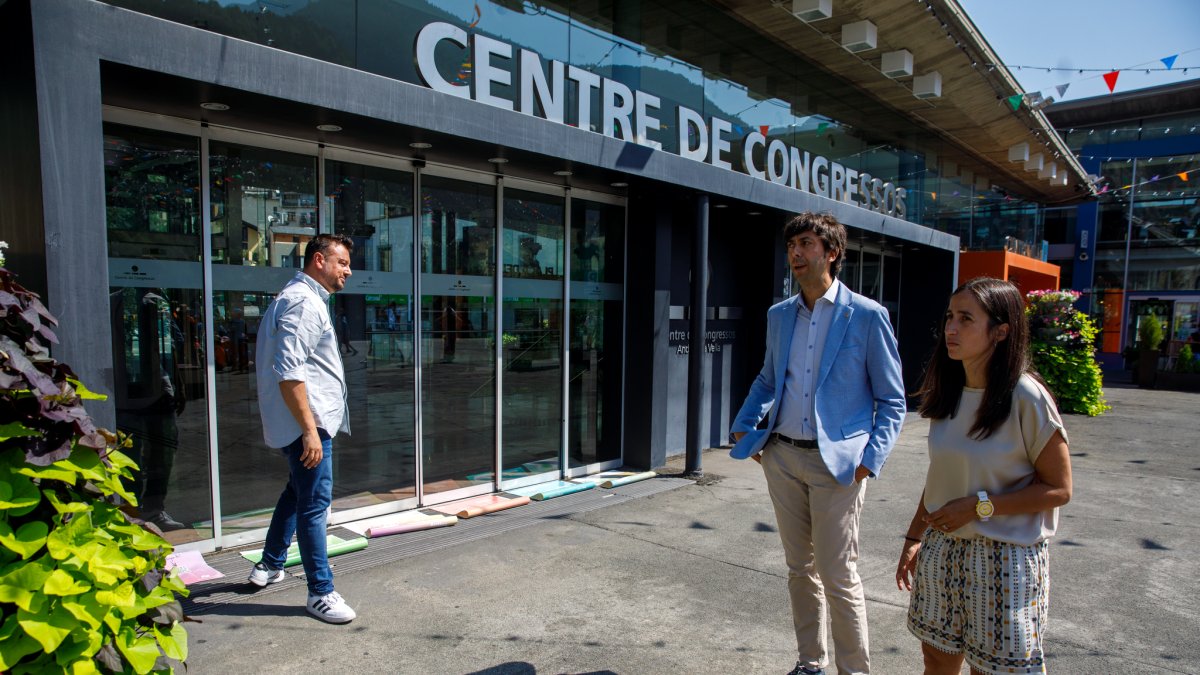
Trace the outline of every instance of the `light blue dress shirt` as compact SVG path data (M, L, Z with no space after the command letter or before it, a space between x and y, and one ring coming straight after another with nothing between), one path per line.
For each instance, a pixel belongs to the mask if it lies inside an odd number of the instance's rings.
M347 409L348 392L336 334L327 303L331 294L314 279L300 270L270 304L262 317L257 336L256 365L258 398L265 442L271 448L284 448L302 435L302 429L284 402L278 383L285 381L305 382L309 406L317 426L333 437L339 432L350 433Z
M797 320L795 324L782 396L775 431L790 438L813 440L817 438L814 401L819 368L833 315L833 307L841 282L835 279L829 288L815 303L812 311L807 308L801 297L797 305Z

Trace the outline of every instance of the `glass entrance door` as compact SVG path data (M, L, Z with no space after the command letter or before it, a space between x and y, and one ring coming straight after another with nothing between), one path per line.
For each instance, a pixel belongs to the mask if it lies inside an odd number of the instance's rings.
M502 477L504 486L509 488L555 479L561 468L563 402L562 377L563 273L566 213L564 196L506 188L503 193L502 248L503 303L501 308L502 344Z
M422 173L420 181L421 258L420 301L421 424L423 501L429 503L492 490L496 460L496 365L495 328L496 306L494 288L496 237L496 200L494 183L479 183Z

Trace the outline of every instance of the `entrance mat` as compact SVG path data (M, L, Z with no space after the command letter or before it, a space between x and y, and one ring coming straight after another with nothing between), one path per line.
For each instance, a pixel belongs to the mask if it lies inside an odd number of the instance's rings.
M694 484L691 480L672 477L660 477L651 481L644 481L608 490L589 490L496 513L490 517L461 520L454 526L414 532L401 536L373 539L368 548L330 559L335 576L356 573L417 556L446 550L467 543L509 533L529 526L551 522ZM207 565L228 576L189 586L190 597L179 599L186 614L194 616L220 610L222 606L254 599L265 594L303 588L306 583L302 568L295 568L280 582L259 589L245 581L250 568L238 549L205 553ZM352 538L359 534L334 525L329 532L344 538Z
M531 499L527 496L511 497L492 494L468 498L434 506L432 510L448 515L453 515L464 519L487 514L529 504Z
M327 555L330 557L367 548L368 542L365 537L356 537L345 540L335 535L328 534L326 539L327 547ZM301 563L301 558L298 541L293 541L288 549L284 567L290 567ZM262 548L242 552L241 556L253 563L259 563L262 558Z
M596 484L588 482L583 483L558 480L505 491L515 495L528 497L534 501L541 501L576 493L593 488Z
M589 482L604 488L612 488L654 478L658 475L654 471L640 472L606 471L600 473L572 479L572 480L582 482Z
M418 511L406 511L406 512L387 514L344 524L341 527L370 538L453 525L459 521L457 517L437 513Z

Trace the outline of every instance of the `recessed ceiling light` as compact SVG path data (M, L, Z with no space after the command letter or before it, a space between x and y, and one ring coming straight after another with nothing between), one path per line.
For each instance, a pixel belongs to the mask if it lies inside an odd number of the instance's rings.
M612 187L619 188L623 188L628 187L629 184L626 182L613 182L610 184Z
M409 144L409 148L418 149L427 149L432 148L432 144L425 142L413 142Z
M334 124L321 124L316 127L319 131L332 132L339 132L343 129L341 126Z
M554 175L562 177L567 177L572 175L572 172L568 170L559 170L553 172Z
M719 204L715 204L714 203L713 208L723 209L728 207L726 204L717 203Z
M500 157L494 157L486 160L491 163L499 165L500 164L505 164L509 162L508 158Z
M199 105L204 109L214 111L226 111L230 109L230 106L226 104L218 102L204 102Z
M761 211L752 211L748 212L748 215L755 216L761 215Z

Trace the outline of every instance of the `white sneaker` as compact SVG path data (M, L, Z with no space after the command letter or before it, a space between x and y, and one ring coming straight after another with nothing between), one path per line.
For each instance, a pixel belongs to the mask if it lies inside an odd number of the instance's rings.
M335 591L323 596L309 595L307 602L307 611L318 618L329 623L340 624L348 623L357 617L353 609L348 606L340 594Z
M272 570L266 567L264 563L260 562L255 564L248 578L249 582L260 587L264 587L270 584L276 583L284 580L286 576L284 570Z

